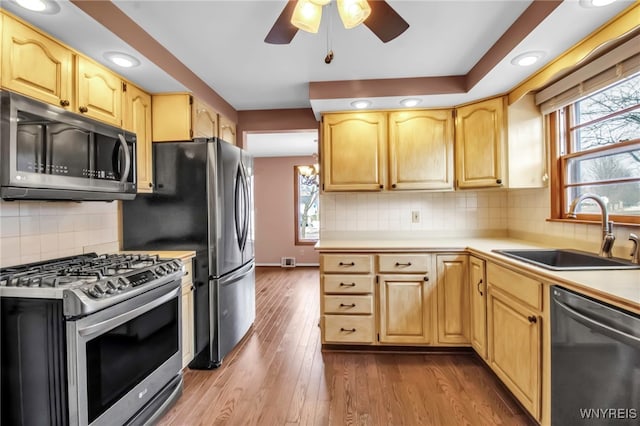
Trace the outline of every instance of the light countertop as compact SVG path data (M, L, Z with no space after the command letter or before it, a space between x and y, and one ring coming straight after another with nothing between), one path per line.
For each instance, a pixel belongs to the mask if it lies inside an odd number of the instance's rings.
M640 270L599 270L577 271L558 271L548 270L495 253L493 249L518 249L549 248L547 246L522 240L503 238L435 238L437 239L395 240L322 240L317 243L316 250L322 252L343 252L347 251L370 252L412 251L429 252L449 252L464 251L513 269L535 278L548 285L558 284L631 311L640 314Z

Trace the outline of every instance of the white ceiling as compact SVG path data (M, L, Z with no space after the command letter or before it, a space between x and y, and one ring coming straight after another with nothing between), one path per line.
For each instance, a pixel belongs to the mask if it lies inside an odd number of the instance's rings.
M286 4L284 0L241 1L113 0L116 5L237 110L312 108L317 117L322 111L351 109L352 98L309 100L308 82L459 75L465 75L474 66L530 4L533 0L418 0L410 1L388 0L389 4L410 24L410 28L396 39L384 44L364 25L347 31L343 28L334 6L326 6L319 34L310 34L299 30L290 45L270 45L262 41ZM420 96L420 107L446 107L509 91L542 66L578 42L635 1L621 0L601 8L583 7L584 0L566 0L466 94ZM113 68L103 57L105 51L122 51L141 58L141 67L115 70L151 93L190 90L68 1L59 1L61 11L54 15L39 14L22 9L11 0L2 0L2 7L30 22L83 53ZM544 60L532 67L516 67L509 62L515 55L532 50L545 52ZM371 108L398 108L401 96L373 98ZM330 65L324 63L328 41L336 57Z

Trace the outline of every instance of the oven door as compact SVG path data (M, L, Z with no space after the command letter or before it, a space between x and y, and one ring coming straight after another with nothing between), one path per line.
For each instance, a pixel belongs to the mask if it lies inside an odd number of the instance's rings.
M180 281L173 282L86 317L66 322L67 329L70 425L105 425L124 424L148 404L164 387L181 374L181 302Z

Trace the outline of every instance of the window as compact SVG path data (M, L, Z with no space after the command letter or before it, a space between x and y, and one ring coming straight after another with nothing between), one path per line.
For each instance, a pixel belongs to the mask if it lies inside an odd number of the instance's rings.
M295 223L295 228L296 245L315 244L319 237L319 177L318 173L319 167L316 163L315 165L306 165L294 166L294 214L296 218Z
M554 197L552 201L554 218L564 218L572 200L584 193L592 193L601 197L607 205L612 221L626 223L640 223L640 74L636 74L615 84L572 103L550 115L550 123L555 129L556 166L553 179ZM600 220L600 208L588 199L577 208L578 219L589 220Z

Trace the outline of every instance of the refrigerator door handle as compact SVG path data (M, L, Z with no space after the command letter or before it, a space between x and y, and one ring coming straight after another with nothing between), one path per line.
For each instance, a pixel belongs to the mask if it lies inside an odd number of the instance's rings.
M242 218L240 217L242 213L240 204L241 202L241 196L244 196L244 192L241 187L242 183L242 175L241 168L242 167L238 166L235 182L235 196L234 205L235 223L236 235L238 243L239 248L242 252L242 243L243 231L241 227L243 222L241 222Z
M248 237L249 230L250 210L250 193L246 170L243 163L241 166L243 182L244 200L244 207L243 230L243 240L241 249L244 251Z

